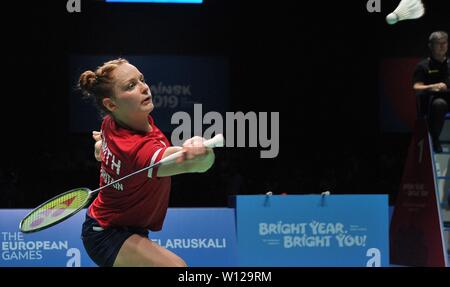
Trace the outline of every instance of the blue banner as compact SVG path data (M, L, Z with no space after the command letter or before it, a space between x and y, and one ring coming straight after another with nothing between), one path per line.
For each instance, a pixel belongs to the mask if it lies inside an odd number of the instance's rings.
M389 266L388 230L389 222L388 195L332 195L328 196L314 195L286 195L274 196L258 195L256 196L237 196L236 200L238 249L238 261L240 266L303 266L314 267L325 266L329 267L340 266L364 267L369 266Z
M172 251L184 259L188 266L195 267L208 267L212 266L217 267L228 266L230 267L237 266L237 247L236 238L235 215L234 209L226 208L173 208L167 215L164 227L162 231L150 234L150 237L160 245Z
M226 208L169 208L164 226L162 231L150 233L150 238L180 256L192 267L281 266L388 266L388 225L389 217L387 195L336 195L323 197L318 195L304 196L287 195L285 196L237 196L237 210ZM96 266L86 254L80 238L81 227L85 214L84 210L64 222L37 233L25 234L18 231L18 223L31 210L0 210L1 259L0 266L46 266L50 267L67 266Z
M236 250L235 217L234 209L222 208L169 208L163 230L149 235L151 239L182 257L188 265L193 267L200 266L204 267L215 266L236 266ZM85 211L80 212L63 222L47 229L35 233L25 234L20 232L18 228L20 220L31 210L17 209L11 210L0 210L0 240L1 248L0 267L44 266L49 267L85 267L96 266L86 253L80 237L82 224L85 216Z
M68 219L64 222L39 232L26 234L19 231L19 223L23 217L31 211L22 209L12 209L8 210L0 210L0 230L1 254L0 267L76 267L97 266L89 257L84 249L81 238L81 227L86 212L82 211Z
M203 0L105 0L105 2L114 3L155 3L174 4L202 4L203 2Z

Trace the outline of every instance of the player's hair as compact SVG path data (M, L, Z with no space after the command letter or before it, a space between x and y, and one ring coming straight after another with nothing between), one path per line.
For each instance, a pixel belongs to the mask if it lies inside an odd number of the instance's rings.
M95 71L88 70L82 73L79 79L78 87L80 88L84 97L94 99L96 105L100 112L108 114L109 112L103 104L103 98L113 97L113 83L112 72L120 65L126 63L130 63L125 59L119 58L106 62L100 66Z
M439 40L440 40L444 39L448 41L448 34L444 31L434 31L436 32L432 32L429 37L429 44L432 44Z

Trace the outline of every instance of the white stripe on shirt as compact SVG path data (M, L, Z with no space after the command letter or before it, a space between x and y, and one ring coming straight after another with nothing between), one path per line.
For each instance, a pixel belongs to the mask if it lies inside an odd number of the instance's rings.
M152 157L150 164L150 166L153 165L159 153L161 152L162 148L161 148L155 152ZM148 177L151 178L152 178L152 174L153 168L150 168L148 171Z

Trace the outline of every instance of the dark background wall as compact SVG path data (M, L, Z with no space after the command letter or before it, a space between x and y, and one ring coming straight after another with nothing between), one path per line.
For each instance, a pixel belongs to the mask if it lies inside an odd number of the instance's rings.
M2 98L3 158L1 162L2 207L31 207L54 195L79 186L94 188L98 185L98 165L92 158L92 142L89 134L72 134L69 129L69 76L68 59L71 54L104 55L130 55L157 54L226 56L230 64L231 111L280 112L280 155L275 159L259 159L259 148L217 150L217 165L205 175L180 175L173 179L172 206L225 206L230 194L254 194L268 192L298 194L319 192L330 189L333 193L388 193L393 203L403 167L410 134L383 133L379 128L378 70L381 59L393 57L421 57L427 55L426 40L433 30L450 30L450 1L424 1L428 12L419 20L401 22L392 26L386 24L384 17L396 7L398 1L382 0L381 13L367 13L365 1L279 1L267 2L208 0L202 5L122 4L107 4L100 1L82 1L82 13L66 12L66 1L33 1L13 4L2 11L3 16L13 14L12 18L1 17L3 55Z

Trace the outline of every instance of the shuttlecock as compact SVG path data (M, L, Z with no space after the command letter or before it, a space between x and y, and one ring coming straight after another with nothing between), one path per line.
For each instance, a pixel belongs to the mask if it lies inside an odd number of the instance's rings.
M411 19L415 19L419 18L423 16L425 12L424 6L421 0L401 0L401 1L395 10L391 13L386 16L386 20L388 24L393 25L399 21Z

